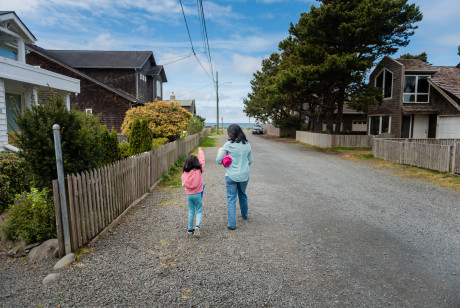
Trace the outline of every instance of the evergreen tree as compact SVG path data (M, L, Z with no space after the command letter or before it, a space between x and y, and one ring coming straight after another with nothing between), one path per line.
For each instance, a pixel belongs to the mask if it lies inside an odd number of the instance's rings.
M418 55L413 55L408 53L404 54L399 57L401 59L418 59L427 63L429 63L427 59L427 53L425 52L423 52Z
M130 139L129 146L129 155L132 156L141 153L146 152L151 150L152 144L152 134L149 128L146 120L141 120L135 118L131 125Z

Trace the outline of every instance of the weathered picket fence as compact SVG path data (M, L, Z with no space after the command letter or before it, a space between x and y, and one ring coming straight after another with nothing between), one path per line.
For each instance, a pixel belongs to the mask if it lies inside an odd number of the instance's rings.
M130 207L135 204L147 193L156 186L161 179L164 172L168 170L181 155L186 155L192 151L209 132L205 131L164 145L152 151L143 153L99 168L86 171L76 174L67 175L65 185L71 245L72 252L88 243L109 226L117 222ZM58 182L54 179L53 188L60 257L64 255L64 243Z
M454 174L460 174L460 140L456 139L379 139L375 138L372 149L374 157L394 162L444 172L451 172Z
M296 131L296 139L297 141L324 148L339 147L358 147L360 148L371 147L374 136L366 135L335 135L309 132L305 131Z

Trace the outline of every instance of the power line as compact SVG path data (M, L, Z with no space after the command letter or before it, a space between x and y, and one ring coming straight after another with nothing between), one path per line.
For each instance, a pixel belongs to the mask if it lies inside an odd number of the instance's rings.
M202 0L197 0L197 3L199 3L199 8L201 12L201 14L199 12L199 16L201 15L201 22L200 24L202 29L202 33L203 43L205 50L207 50L207 56L211 71L213 78L214 74L210 50L206 24L204 12ZM214 77L213 80L215 82Z
M214 81L214 79L212 75L211 77L204 67L198 57L194 49L193 44L191 37L190 32L186 18L185 13L182 2L182 0L180 0L181 7L183 15L187 30L189 38L191 44L192 52L195 57L202 68L203 70L210 79Z

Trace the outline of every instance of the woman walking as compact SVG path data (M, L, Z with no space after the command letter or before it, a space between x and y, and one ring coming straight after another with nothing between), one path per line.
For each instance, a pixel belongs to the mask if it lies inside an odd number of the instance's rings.
M250 166L252 163L252 153L250 144L249 144L243 131L240 126L236 124L232 124L227 128L228 140L220 150L217 156L216 160L218 164L222 164L223 159L228 153L231 159L231 165L227 167L225 176L227 193L228 223L228 227L230 230L234 230L236 226L236 201L238 196L240 207L241 215L243 219L248 219L248 201L246 193L246 189L249 180Z

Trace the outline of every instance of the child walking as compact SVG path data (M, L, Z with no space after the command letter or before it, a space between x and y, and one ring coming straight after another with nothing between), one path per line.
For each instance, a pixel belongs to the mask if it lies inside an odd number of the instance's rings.
M188 224L188 233L192 234L196 237L200 237L200 228L202 216L202 196L201 192L203 191L203 176L202 174L205 163L205 155L200 146L198 152L198 158L192 154L188 156L184 164L182 178L182 186L184 187L187 194L187 198L189 211ZM196 212L196 218L195 229L193 226L193 221Z

